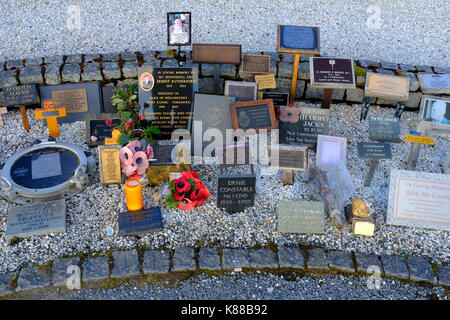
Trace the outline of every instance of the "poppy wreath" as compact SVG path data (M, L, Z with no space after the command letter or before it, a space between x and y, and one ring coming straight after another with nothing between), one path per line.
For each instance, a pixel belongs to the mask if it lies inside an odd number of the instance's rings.
M203 203L210 197L210 193L206 186L204 186L202 182L197 178L199 177L197 173L192 171L183 171L178 179L174 179L169 182L169 186L170 194L166 197L165 206L169 208L173 208L177 207L183 210L189 210L195 207L199 206Z

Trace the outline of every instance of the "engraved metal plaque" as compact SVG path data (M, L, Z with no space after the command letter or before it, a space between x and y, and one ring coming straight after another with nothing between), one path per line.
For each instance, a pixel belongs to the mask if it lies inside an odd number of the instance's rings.
M86 88L79 88L81 89L61 90L56 90L52 91L52 100L54 100L55 106L57 108L61 108L65 107L67 113L75 113L86 112L88 111L87 94Z
M266 55L260 55L244 54L242 58L242 71L245 73L266 74L270 73L270 56Z
M192 59L194 63L219 64L241 64L241 45L225 44L192 44Z
M283 200L278 203L278 215L279 213L278 230L281 233L312 233L323 234L325 226L324 215L324 203L315 201L287 201Z
M101 183L105 184L118 184L122 183L122 176L120 160L119 152L121 147L122 146L118 145L114 146L98 146L99 163Z
M269 160L269 166L276 168L284 169L289 170L296 170L303 171L307 169L308 165L307 147L284 146L281 145L277 146L273 146L267 147L266 152L267 156Z

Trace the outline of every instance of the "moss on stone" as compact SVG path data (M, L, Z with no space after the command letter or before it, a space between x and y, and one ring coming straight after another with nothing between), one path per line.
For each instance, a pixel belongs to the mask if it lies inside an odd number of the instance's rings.
M356 77L361 76L365 77L366 75L366 70L364 68L354 65L354 69L355 75Z

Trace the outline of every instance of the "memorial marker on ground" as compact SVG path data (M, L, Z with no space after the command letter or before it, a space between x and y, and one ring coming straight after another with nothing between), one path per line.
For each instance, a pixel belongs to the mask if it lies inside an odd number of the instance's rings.
M258 84L255 82L236 81L226 80L225 82L224 95L234 97L238 101L252 101L256 100L257 96Z
M121 168L120 157L119 153L121 148L120 144L115 146L99 146L98 148L100 179L103 184L122 184L122 173Z
M278 202L278 232L283 233L296 233L319 234L323 234L325 229L324 212L324 203L315 201L287 201L283 200Z
M369 171L367 177L366 177L364 186L368 187L370 186L376 169L379 163L380 159L392 159L391 145L388 143L364 142L357 142L357 148L358 156L363 159L369 159Z
M420 109L419 114L419 120L421 120L426 134L428 134L445 137L450 138L450 98L446 97L429 96L426 95L422 96Z
M262 129L266 129L268 130L276 128L276 119L272 100L266 99L267 100L262 100L242 102L238 102L231 105L231 110L233 125L234 129L242 129L244 130L253 129L257 132Z
M244 73L259 74L269 74L270 72L270 56L266 55L265 55L244 54L242 58L242 70Z
M106 114L92 115L88 114L86 117L86 143L90 146L96 146L100 145L105 144L106 139L111 138L113 129L121 125L121 120L119 114Z
M161 216L160 207L154 207L150 208L136 211L129 211L118 214L119 236L127 236L131 235L138 236L142 236L148 233L161 231L163 228L162 220Z
M218 175L218 182L217 207L223 209L228 213L241 212L245 210L245 208L254 207L256 176L257 175L251 175Z
M308 158L307 147L303 147L289 146L277 145L279 146L273 146L267 147L266 151L268 160L268 165L271 167L277 168L282 170L283 185L292 184L294 183L294 178L293 171L305 171L308 167Z
M258 92L258 98L259 100L268 99L272 99L274 104L275 112L277 120L279 119L280 115L280 107L283 106L287 106L289 103L289 93L277 92L265 91L262 91Z
M400 138L400 131L401 133L399 118L389 116L385 116L369 115L369 140L374 141L399 143L403 141Z
M428 93L443 94L450 94L450 74L434 74L418 73L419 84L422 92L428 94Z
M37 92L37 86L34 84L28 84L19 86L11 87L2 87L3 97L3 105L7 107L15 107L19 106L21 114L24 127L26 131L30 130L26 109L26 105L38 105L40 102L39 96Z

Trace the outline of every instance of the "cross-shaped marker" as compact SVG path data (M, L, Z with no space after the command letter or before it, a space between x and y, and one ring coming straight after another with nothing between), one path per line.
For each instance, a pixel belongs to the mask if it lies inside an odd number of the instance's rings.
M44 100L44 109L39 110L35 110L36 119L46 119L47 121L50 137L59 137L60 134L58 125L57 118L66 116L66 108L55 108L54 100Z
M3 123L2 114L6 114L7 112L7 108L5 107L0 107L0 126L3 126Z

